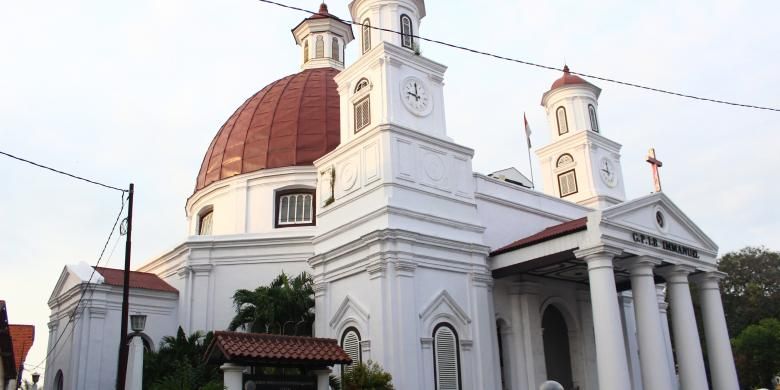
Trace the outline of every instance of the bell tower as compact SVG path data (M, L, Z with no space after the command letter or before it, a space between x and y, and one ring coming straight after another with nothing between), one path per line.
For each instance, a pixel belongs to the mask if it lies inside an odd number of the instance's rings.
M621 145L603 136L597 114L599 97L601 89L578 76L571 74L568 66L564 66L564 74L552 84L550 90L544 93L541 104L545 108L552 140L550 144L541 148L536 151L542 169L544 193L600 210L624 201L625 195L620 159Z

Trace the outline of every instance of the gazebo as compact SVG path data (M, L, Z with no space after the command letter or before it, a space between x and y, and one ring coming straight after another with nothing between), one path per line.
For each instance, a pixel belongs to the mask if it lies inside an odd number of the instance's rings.
M245 373L247 380L253 382L257 390L276 389L282 386L289 389L312 390L329 390L330 366L337 364L349 364L353 361L338 344L335 339L221 331L216 331L204 357L209 363L220 364L220 368L223 372L224 385L227 390L243 390ZM297 372L293 375L269 374L263 369L274 368Z

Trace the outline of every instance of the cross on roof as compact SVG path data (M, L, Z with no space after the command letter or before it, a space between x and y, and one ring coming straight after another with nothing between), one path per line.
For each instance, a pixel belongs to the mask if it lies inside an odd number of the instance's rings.
M663 166L662 162L656 158L655 149L650 147L646 161L651 165L651 169L653 174L654 188L655 192L661 192L661 184L659 172L658 168Z

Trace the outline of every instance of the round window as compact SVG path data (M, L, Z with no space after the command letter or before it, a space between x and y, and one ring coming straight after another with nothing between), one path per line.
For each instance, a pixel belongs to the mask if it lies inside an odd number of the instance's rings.
M656 215L656 221L659 227L664 228L665 226L665 222L663 213L660 211L656 211L655 217Z

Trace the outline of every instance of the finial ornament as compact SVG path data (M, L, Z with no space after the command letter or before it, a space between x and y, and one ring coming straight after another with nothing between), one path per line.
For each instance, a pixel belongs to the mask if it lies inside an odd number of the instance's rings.
M655 149L650 147L646 161L651 165L651 169L653 174L654 188L654 192L661 192L661 184L659 172L659 168L663 166L662 162L656 158Z

